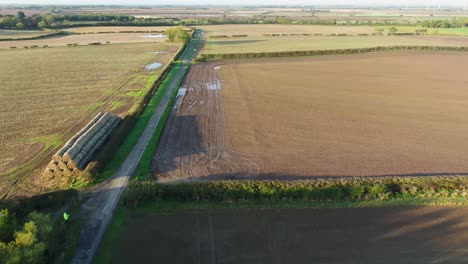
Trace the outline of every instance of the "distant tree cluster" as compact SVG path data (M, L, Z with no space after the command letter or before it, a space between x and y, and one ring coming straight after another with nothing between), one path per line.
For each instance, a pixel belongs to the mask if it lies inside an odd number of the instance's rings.
M460 19L454 19L452 20L429 20L421 22L421 26L429 28L455 28L468 27L468 20Z
M181 26L179 26L169 29L167 29L164 33L168 38L168 42L172 42L185 43L190 37L190 36L186 31L185 32Z
M67 27L88 26L100 25L107 26L117 25L132 26L168 26L177 24L178 19L144 18L137 18L133 16L121 15L99 14L60 15L50 14L35 14L31 16L26 16L21 10L15 15L0 15L0 29L16 29L20 30L25 29L61 28Z

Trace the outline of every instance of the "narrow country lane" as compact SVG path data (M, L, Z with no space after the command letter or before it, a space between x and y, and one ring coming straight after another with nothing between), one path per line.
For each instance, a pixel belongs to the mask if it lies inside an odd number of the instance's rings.
M193 49L197 48L199 43L199 32L194 34L194 39L190 41L182 55L182 64L176 76L172 81L166 93L157 107L145 129L131 152L116 173L102 184L98 190L93 193L92 197L87 200L82 206L82 210L85 210L89 214L87 221L81 229L80 237L75 255L71 263L84 263L86 264L91 263L107 228L112 218L115 209L127 185L129 180L136 168L150 140L154 133L162 115L170 100L171 95L174 91L174 89L178 89L177 85L182 78L184 78L186 68L189 67L194 53Z

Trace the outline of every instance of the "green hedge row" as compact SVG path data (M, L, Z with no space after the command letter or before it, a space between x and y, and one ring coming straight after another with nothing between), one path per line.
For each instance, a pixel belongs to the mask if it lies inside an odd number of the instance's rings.
M416 50L439 51L468 51L468 47L456 47L434 46L388 46L386 47L374 47L366 48L344 49L322 50L314 50L292 51L263 52L243 53L214 54L203 54L198 57L196 61L210 61L232 59L246 59L257 58L280 57L305 56L334 55L364 53L384 51L407 50Z
M131 182L124 196L124 205L134 207L147 202L167 200L174 201L213 201L217 202L248 201L268 202L289 201L334 202L384 201L395 199L468 197L468 177L454 176L440 177L436 176L428 177L396 177L374 178L354 178L324 179L297 181L257 181L253 180L239 181L224 181L171 184L162 184L152 181L135 181Z

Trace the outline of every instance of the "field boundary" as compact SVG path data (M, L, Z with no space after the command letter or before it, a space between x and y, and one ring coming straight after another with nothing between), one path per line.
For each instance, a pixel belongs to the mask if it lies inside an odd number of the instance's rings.
M459 202L468 203L468 176L429 176L427 177L395 177L359 178L343 179L345 178L288 181L274 180L259 180L200 182L188 182L172 184L164 184L153 181L132 181L128 187L123 200L124 205L131 208L154 202L168 201L187 202L219 202L223 203L242 202L278 203L289 202L328 204L359 203L391 203L397 201L404 202L405 200L424 199L434 202L438 200L455 199Z
M355 54L376 52L395 51L417 50L424 51L451 51L464 52L468 51L468 47L432 46L379 46L375 47L365 48L343 49L319 50L287 51L267 52L245 53L236 53L202 54L196 58L196 62L213 61L239 59L271 58L278 57L286 57L309 56L336 55Z
M6 38L0 39L0 41L16 41L29 40L33 40L46 38L55 36L66 35L70 35L73 33L68 33L63 31L59 31L57 32L53 32L48 34L36 36L34 37L16 38Z

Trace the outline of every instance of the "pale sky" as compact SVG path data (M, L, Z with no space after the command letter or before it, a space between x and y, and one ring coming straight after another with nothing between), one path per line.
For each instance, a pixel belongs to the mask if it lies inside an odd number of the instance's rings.
M284 0L280 1L268 0L0 0L0 4L14 4L45 5L49 4L56 5L110 5L150 5L154 6L161 5L374 5L377 3L383 5L395 5L408 3L410 5L436 5L440 4L444 6L449 5L457 5L459 6L468 5L468 0Z

